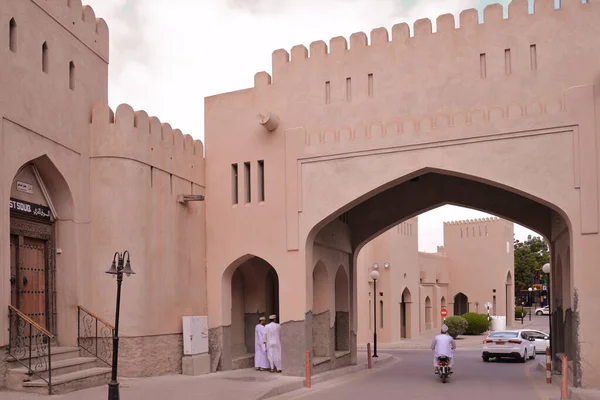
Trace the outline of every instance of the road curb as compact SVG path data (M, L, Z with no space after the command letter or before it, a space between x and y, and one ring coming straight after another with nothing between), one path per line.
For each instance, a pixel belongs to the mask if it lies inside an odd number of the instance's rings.
M328 371L312 376L311 379L312 384L317 384L329 381L346 375L355 373L367 369L367 363L359 364ZM305 388L304 387L304 381L292 382L268 390L257 397L256 400L262 400L277 396ZM373 368L377 367L378 368L398 359L390 354L384 354L388 357L377 359L379 360L373 359Z

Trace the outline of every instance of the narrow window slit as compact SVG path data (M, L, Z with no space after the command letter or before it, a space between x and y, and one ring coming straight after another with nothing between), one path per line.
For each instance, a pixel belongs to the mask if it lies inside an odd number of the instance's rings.
M511 61L511 53L510 49L506 49L505 52L505 71L506 75L510 75L511 73L512 68Z
M368 97L373 97L373 74L368 74Z
M44 42L42 46L42 70L43 72L48 73L48 46L46 42Z
M530 55L531 69L532 71L536 71L537 69L537 49L535 44L534 44L530 46Z
M232 180L232 201L233 205L238 204L238 164L232 164L232 174L231 172Z
M14 18L10 18L12 19L9 22L9 47L10 51L15 52L17 51L17 26L16 22Z
M481 78L484 79L485 79L487 75L486 66L486 55L485 53L481 53L480 56L480 70Z
M330 88L330 82L328 81L326 82L325 83L325 102L326 104L330 104L331 99L330 96L331 95Z
M346 98L347 102L350 102L352 97L351 84L351 78L346 78Z
M259 160L258 163L258 190L259 200L260 202L264 202L265 198L265 189L264 164L264 160Z
M72 60L69 64L69 86L70 90L75 90L75 65L73 61Z
M245 162L244 164L245 176L245 181L244 179L245 187L245 203L250 203L251 201L251 167L250 162Z

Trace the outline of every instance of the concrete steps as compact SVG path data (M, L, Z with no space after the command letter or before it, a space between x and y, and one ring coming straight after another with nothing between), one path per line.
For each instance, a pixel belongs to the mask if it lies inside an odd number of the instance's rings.
M70 347L52 347L52 358L51 368L52 376L52 394L62 394L91 387L107 384L110 380L111 368L94 357L81 356L78 348ZM9 367L6 384L9 390L41 394L48 394L48 384L44 379L48 380L49 372L46 358L38 356L34 353L31 364L36 374L28 375L28 369L19 360L26 365L29 365L28 354L18 357L19 359L8 357Z

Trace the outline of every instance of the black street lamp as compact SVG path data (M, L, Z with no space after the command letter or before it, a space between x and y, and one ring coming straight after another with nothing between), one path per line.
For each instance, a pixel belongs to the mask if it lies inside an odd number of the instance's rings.
M532 304L532 300L531 296L533 288L532 290L531 286L529 289L528 287L529 297L529 321L531 321L532 315L531 317Z
M542 269L544 273L548 274L547 290L547 294L549 313L549 345L551 355L552 353L552 309L550 293L551 277L551 267L550 263L547 263L543 265Z
M117 380L118 347L119 339L118 335L120 307L121 287L124 273L129 277L131 274L135 274L132 270L130 264L130 256L127 250L122 253L116 252L113 257L111 268L105 273L109 274L116 275L117 279L117 292L116 303L115 324L115 328L113 332L113 355L111 380L109 383L108 400L119 400L119 384ZM125 256L127 257L126 263L124 267Z
M374 315L374 348L373 357L378 357L377 352L377 317L376 319L377 311L377 300L376 302L377 294L376 283L379 277L379 272L375 270L370 272L370 276L373 280L374 287L373 288L374 303L373 307ZM376 269L379 267L378 264L374 264L374 268Z

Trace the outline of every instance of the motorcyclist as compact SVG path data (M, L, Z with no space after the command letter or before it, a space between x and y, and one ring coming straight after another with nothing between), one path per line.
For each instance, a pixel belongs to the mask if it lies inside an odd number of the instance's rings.
M439 371L437 363L437 358L441 356L445 356L450 359L449 372L452 373L452 368L454 364L453 350L457 349L456 348L456 344L454 338L448 334L448 326L444 323L441 329L441 334L435 336L432 342L431 348L434 352L434 374L439 374Z

